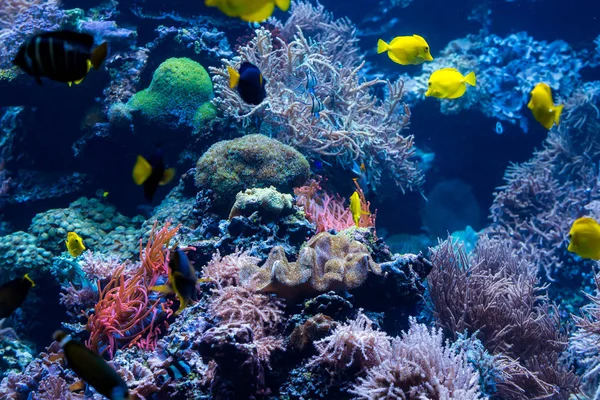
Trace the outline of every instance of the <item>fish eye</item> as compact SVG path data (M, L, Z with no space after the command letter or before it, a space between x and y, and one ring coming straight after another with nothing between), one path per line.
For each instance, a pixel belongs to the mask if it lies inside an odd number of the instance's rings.
M429 51L429 47L425 47L425 50L426 52Z
M430 82L428 82L428 86L431 86L433 84Z

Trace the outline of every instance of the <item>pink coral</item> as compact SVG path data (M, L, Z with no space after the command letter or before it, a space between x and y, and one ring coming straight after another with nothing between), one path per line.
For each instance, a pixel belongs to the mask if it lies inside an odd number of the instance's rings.
M214 283L219 287L239 285L239 275L243 268L249 265L256 265L260 262L259 258L251 256L246 252L242 252L238 250L234 253L226 256L221 256L220 252L218 251L214 254L211 260L202 270L202 278Z
M372 321L360 311L355 320L337 326L330 335L314 343L319 354L310 361L309 365L322 365L335 371L348 369L360 371L377 366L391 356L391 348L390 339L385 332L373 329Z
M102 254L93 252L88 250L83 253L80 260L80 265L82 270L89 279L100 280L110 278L121 264L121 260L115 255L109 255L109 256Z
M157 231L155 223L152 229L148 243L144 248L140 240L140 266L128 277L123 264L115 272L110 281L104 288L98 282L99 300L95 308L95 312L88 318L87 329L90 333L90 337L86 343L91 349L101 354L106 353L112 358L119 346L124 344L135 345L148 349L154 348L163 324L156 319L159 314L164 318L171 315L172 311L169 307L171 303L160 298L151 301L149 293L151 287L156 285L158 278L168 272L168 244L178 231L179 227L171 228L168 221L163 228Z

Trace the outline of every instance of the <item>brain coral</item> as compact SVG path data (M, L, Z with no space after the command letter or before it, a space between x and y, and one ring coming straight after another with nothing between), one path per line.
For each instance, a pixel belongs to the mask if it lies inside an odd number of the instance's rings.
M302 154L292 148L266 136L256 134L216 143L198 160L195 179L197 187L210 189L214 192L216 207L224 207L227 212L231 209L237 193L250 188L274 186L276 190L285 193L291 192L294 187L302 186L308 178L310 170L308 162Z
M298 262L289 262L282 248L278 246L273 248L264 266L260 267L249 265L245 266L239 274L245 285L251 286L260 291L275 293L285 298L292 298L302 293L309 294L331 291L352 290L362 285L367 278L369 271L378 275L382 273L379 265L374 262L365 245L344 235L333 235L327 232L323 232L310 239L299 253Z
M207 72L199 63L187 58L170 58L161 64L154 73L152 81L148 88L137 93L132 97L128 104L129 110L140 112L142 117L152 124L166 125L175 129L185 126L191 127L197 131L213 120L216 115L216 109L210 102L213 97L213 89L212 82Z

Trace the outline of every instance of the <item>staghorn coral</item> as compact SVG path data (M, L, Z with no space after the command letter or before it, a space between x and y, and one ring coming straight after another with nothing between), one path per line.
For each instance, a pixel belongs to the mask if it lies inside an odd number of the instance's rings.
M418 399L473 400L482 399L478 382L480 376L468 364L465 353L461 351L456 352L448 343L444 346L442 330L431 329L422 324L417 324L415 319L411 318L409 330L393 340L390 354L378 365L368 370L366 377L360 377L358 381L359 385L349 390L358 399L374 400L379 399L397 400L404 399Z
M216 95L214 103L225 116L241 127L249 125L256 116L262 120L260 131L296 148L311 158L326 159L336 165L349 168L355 160L363 160L371 176L371 183L376 187L380 185L384 174L390 177L402 191L419 189L424 177L415 163L409 160L413 153L413 136L403 136L401 131L408 126L410 114L408 107L402 103L403 81L387 82L387 93L385 100L380 100L371 93L374 87L386 82L378 79L367 81L361 80L361 71L364 65L358 51L354 27L347 19L335 20L321 5L315 6L303 1L293 4L288 20L283 25L272 19L278 33L277 37L263 28L257 29L253 38L248 44L239 48L239 57L226 61L221 68L211 68ZM259 66L266 80L267 99L257 106L246 105L234 90L229 88L227 66L237 68L243 60ZM307 79L308 74L313 74L317 80L314 98L295 89ZM315 117L310 105L318 98L326 108Z
M470 257L466 253L463 246L455 242L450 238L431 250L431 261L434 266L427 279L429 299L435 321L449 333L455 336L460 332L477 333L480 340L491 354L504 356L504 366L511 369L505 373L506 380L498 383L499 395L509 399L526 399L528 395L566 397L577 391L578 381L572 372L567 370L559 359L559 355L566 349L566 336L561 326L558 310L549 301L546 294L547 286L538 286L535 269L526 261L515 256L506 243L489 239L484 236L479 239L476 249Z
M377 366L391 356L391 350L390 339L385 332L373 329L372 321L360 311L355 319L334 328L330 335L314 343L318 353L307 365L312 366L322 365L334 371L348 370L358 372Z
M302 249L296 262L288 262L282 247L273 247L265 264L261 267L248 265L242 272L245 279L244 285L262 292L275 293L286 298L293 298L300 294L308 294L325 292L331 290L337 291L355 289L365 282L369 273L381 274L381 270L378 264L373 261L366 246L359 242L341 234L333 235L327 232L323 232L310 239Z

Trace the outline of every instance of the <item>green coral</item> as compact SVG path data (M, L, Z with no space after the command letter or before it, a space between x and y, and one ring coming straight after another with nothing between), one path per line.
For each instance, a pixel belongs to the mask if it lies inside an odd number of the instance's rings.
M207 188L213 191L217 208L229 212L238 192L251 188L262 188L272 186L281 193L291 193L294 187L302 186L309 177L310 169L309 164L305 157L293 148L273 139L258 134L248 135L238 139L221 141L215 144L198 160L195 179L196 185L200 188Z
M210 123L216 115L216 111L210 102L214 96L212 82L209 75L202 65L188 58L170 58L161 64L154 73L152 81L149 87L135 94L130 100L128 105L132 111L137 111L152 124L161 124L176 128L185 125L192 127L197 130Z
M0 83L4 83L2 82L8 83L12 82L18 75L18 68L16 67L11 67L13 68L1 69L0 70Z

